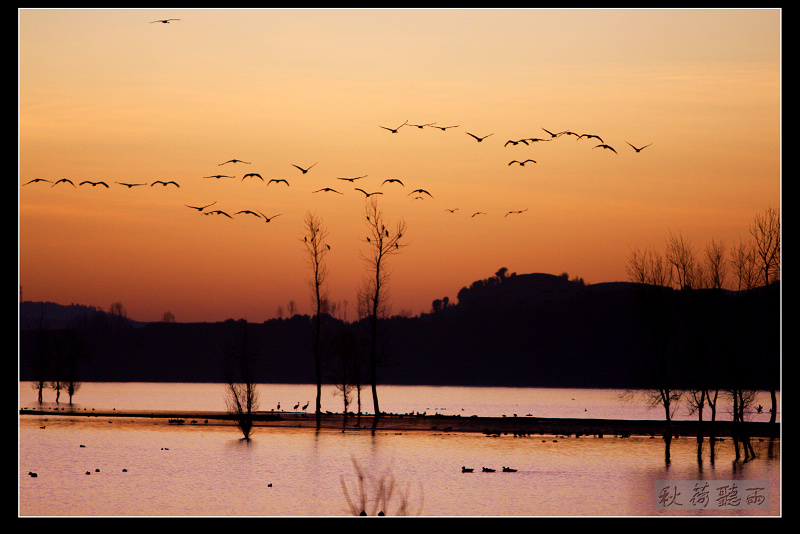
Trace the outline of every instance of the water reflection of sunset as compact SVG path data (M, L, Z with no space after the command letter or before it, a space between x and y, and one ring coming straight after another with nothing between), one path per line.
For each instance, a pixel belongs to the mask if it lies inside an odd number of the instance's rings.
M293 299L301 313L310 313L302 222L306 211L316 212L330 231L329 279L331 300L348 304L349 319L355 318L356 289L363 275L364 195L353 188L382 192L378 203L388 220L406 219L409 246L391 261L391 311L428 312L431 302L498 271L568 273L591 283L628 279L624 266L631 246L662 245L670 231L680 232L702 249L711 239L738 242L755 215L780 204L780 10L467 10L21 9L19 13L19 282L24 299L101 306L122 301L131 318L152 322L170 310L178 321L267 320ZM617 153L596 147L598 140L564 135L544 142L503 146L509 140L549 136L543 129L600 135ZM186 207L211 204L231 214L245 209L283 215L268 223L243 213L229 220ZM71 179L76 186L43 182L21 186L33 179ZM105 181L110 188L77 185L84 180ZM155 180L176 181L181 187L150 186ZM420 199L408 193L420 187L433 195ZM464 132L492 135L478 144ZM328 186L345 194L311 193ZM520 166L507 163L528 158L538 162ZM406 122L395 134L381 128ZM337 178L367 175L354 183ZM150 24L166 18L181 19L167 24ZM148 184L129 189L118 182ZM414 127L428 123L455 128ZM219 165L234 158L250 162ZM382 182L401 178L403 185Z

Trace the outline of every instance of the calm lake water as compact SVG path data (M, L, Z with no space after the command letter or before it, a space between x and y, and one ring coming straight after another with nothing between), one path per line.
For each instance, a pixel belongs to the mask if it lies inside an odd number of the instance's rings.
M646 437L616 438L533 436L524 438L463 433L316 430L259 427L249 442L242 441L240 432L231 426L154 424L153 420L46 416L19 416L19 516L351 516L346 495L359 500L356 464L365 475L366 511L431 517L536 516L628 516L741 515L774 516L781 514L780 440L755 440L756 460L735 463L730 439L717 444L713 464L706 453L699 463L694 438L673 439L670 465L665 465L663 440ZM450 415L568 417L631 419L662 419L660 411L620 400L618 390L399 386L379 386L381 410L396 413L422 412ZM84 383L75 398L74 409L225 411L223 384ZM261 410L290 410L314 400L314 385L259 385ZM742 504L755 487L764 488L748 506L718 499L688 503L694 484L710 484L715 492L738 488ZM19 407L37 408L36 393L29 383L20 383ZM747 414L751 420L768 420L769 395L762 391L754 404L763 404L764 412ZM341 400L324 388L322 410L341 411ZM374 502L381 483L395 483L389 502ZM45 391L44 407L55 407L53 391ZM369 392L361 402L364 412L372 412ZM474 473L461 473L462 465L475 469ZM692 418L682 409L675 418ZM496 469L494 473L480 472L483 466ZM717 417L728 418L725 407ZM508 465L517 472L501 472Z

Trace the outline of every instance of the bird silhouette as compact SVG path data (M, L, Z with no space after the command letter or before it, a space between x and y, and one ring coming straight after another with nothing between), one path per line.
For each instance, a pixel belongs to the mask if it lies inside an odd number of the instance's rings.
M527 138L526 141L534 142L546 142L550 141L550 139L536 138Z
M612 147L606 144L600 144L594 147L595 148L602 148L610 150L616 154L616 150Z
M445 211L449 211L447 212L453 213L459 209L460 208L455 208L451 209L445 209Z
M325 188L323 188L316 191L314 191L314 193L321 192L332 192L340 194L344 194L339 192L334 189L327 187Z
M521 210L510 211L505 214L506 217L511 214L520 214L528 210L528 208Z
M232 159L217 165L221 165L219 166L229 163L239 163L250 164L250 162L246 162L238 159Z
M377 192L369 193L364 190L360 188L354 188L354 189L363 193L367 198L373 195L380 194L384 194L381 192Z
M454 128L459 126L460 125L444 126L440 126L433 124L435 125L431 125L431 127L437 128L443 131L445 131L450 128Z
M485 212L479 212L481 211L477 212L476 212L471 215L471 217L474 217L481 214L485 214Z
M162 23L167 24L171 22L169 21L176 21L181 19L177 19L173 18L171 19L164 19L152 21L151 23Z
M494 134L492 133L482 137L477 136L469 132L465 132L472 137L478 141L476 142L481 142L488 137Z
M234 213L234 215L243 214L251 214L259 218L261 217L260 215L250 210L241 210L241 211Z
M79 185L89 184L93 186L93 187L99 185L105 186L106 188L110 188L109 187L105 182L101 181L96 182L88 181L88 180L80 183Z
M67 179L61 179L57 181L50 187L53 187L59 183L63 182L68 183L74 187L75 187L75 185L71 180Z
M574 132L566 130L566 131L559 132L557 135L559 136L564 135L573 135L577 137L575 138L580 138L580 135Z
M304 174L305 174L313 167L318 163L316 163L305 169L297 165L293 164L292 165L298 169Z
M427 191L423 189L417 189L408 194L410 195L416 193L422 193L426 194L432 198L433 198L431 194Z
M216 204L217 201L215 201L215 202L208 205L202 206L196 206L184 205L187 207L197 210L201 212L206 208Z
M264 181L262 176L260 174L256 173L248 173L243 176L242 181L247 178L250 177L256 177Z
M271 179L267 182L267 186L268 185L273 182L277 183L281 183L282 182L289 186L289 184L287 180L283 179Z
M502 469L503 472L517 472L517 469L514 469L509 467L503 466Z
M115 182L121 185L125 186L130 189L131 188L137 186L144 186L148 184L144 183L131 183Z
M626 141L626 143L634 149L637 153L644 149L645 148L651 145L653 143L650 143L646 145L639 148L636 147L630 143Z
M558 137L559 134L558 133L554 133L544 128L541 129L543 130L551 136L551 138L555 138Z
M337 179L351 182L352 183L356 180L364 178L368 176L369 175L365 175L356 177L351 178L343 177L338 177Z
M585 137L588 139L589 138L596 138L600 143L604 143L603 139L600 136L592 134L581 134L578 138L578 140Z
M403 182L401 180L397 179L387 179L381 184L383 185L387 183L398 183L402 186L404 186Z
M388 130L392 133L397 133L400 128L408 123L408 120L405 121L405 122L396 128L394 128L394 129L379 125L382 128Z
M523 161L513 160L507 164L510 166L514 163L517 163L521 166L523 166L528 162L538 163L534 160L530 159L527 159Z
M41 182L46 182L51 183L51 181L46 179L37 178L37 179L30 180L30 181L22 185L28 185L32 183Z
M494 472L497 470L493 469L484 467L482 467L482 471L485 472Z
M167 182L159 180L152 183L151 182L151 187L155 185L156 184L160 184L164 186L165 187L170 184L172 184L176 186L177 187L181 187L174 181L169 181Z
M509 139L504 145L504 147L508 145L509 144L511 144L515 146L519 144L520 143L522 143L526 145L528 144L527 139L521 139L516 141L512 140Z
M223 178L234 178L234 176L224 175L219 174L217 175L206 176L203 178L214 178L218 179Z
M475 470L472 468L467 468L464 466L462 466L462 473L471 473Z
M428 123L426 124L407 124L410 126L414 126L420 129L422 129L427 126L432 126L436 123Z
M204 212L205 215L223 215L227 217L233 219L230 215L223 211L219 210L212 210L214 211Z
M265 218L266 223L268 223L273 219L276 217L280 216L282 214L278 214L271 217L268 217L258 210L257 210L260 215Z
M308 402L302 407L302 410L306 411L309 405L310 401L306 401Z
M295 410L297 410L300 405L299 401L293 408Z

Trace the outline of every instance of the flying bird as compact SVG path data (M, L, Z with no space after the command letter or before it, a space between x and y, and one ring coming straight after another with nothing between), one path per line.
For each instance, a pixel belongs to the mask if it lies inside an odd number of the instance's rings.
M509 144L511 144L515 146L519 144L520 143L527 145L527 139L521 139L516 141L512 140L508 140L504 145L504 147L508 145Z
M31 180L30 181L24 184L22 186L37 182L41 182L41 181L50 183L52 181L48 180L39 178Z
M595 148L602 148L610 150L616 154L616 150L612 147L606 144L600 144L594 147Z
M431 194L427 191L423 189L417 189L408 194L410 195L416 193L422 193L426 194L432 198L433 198Z
M477 212L476 212L471 215L471 217L474 217L481 214L485 214L485 212L479 212L481 211Z
M367 198L373 195L380 194L384 194L381 192L377 192L369 193L364 190L360 188L354 188L354 189L363 193Z
M166 187L169 184L173 184L177 187L181 187L174 181L169 181L167 182L159 180L154 182L151 185L151 187L155 185L156 184L161 184Z
M241 160L236 159L232 159L217 165L221 165L219 166L229 163L239 163L250 164L250 162L246 162Z
M304 174L305 174L313 167L318 163L316 163L305 169L297 165L291 164L298 169Z
M551 138L555 138L558 137L559 134L558 133L554 133L546 129L542 128L542 130L543 130L551 136Z
M382 184L382 185L387 183L398 183L403 186L404 186L403 182L401 180L397 179L386 179Z
M223 215L227 217L233 219L230 215L223 211L219 210L212 210L214 211L204 212L205 215Z
M488 137L494 134L492 133L482 137L479 137L469 132L465 132L472 137L478 141L476 142L481 142Z
M444 126L439 126L434 124L431 127L439 128L440 130L445 131L450 128L454 128L459 126L460 125Z
M352 183L353 182L356 180L364 178L368 176L369 175L362 175L364 176L352 177L354 178L340 177L336 179L348 181Z
M71 180L67 179L61 179L57 181L50 187L53 187L59 183L63 182L68 183L74 186L75 188L75 185Z
M93 186L93 187L99 185L105 186L106 188L110 188L109 187L105 182L101 181L96 182L88 181L88 180L80 183L79 185L89 184Z
M266 184L268 185L273 182L280 183L282 182L289 186L289 184L287 180L283 179L270 179L268 183Z
M644 149L645 148L651 145L653 143L650 143L646 145L639 148L636 147L630 143L626 141L626 143L634 149L637 153Z
M218 179L223 178L234 178L234 176L224 175L219 174L217 175L206 176L203 178L214 178Z
M243 176L242 181L246 178L249 177L256 177L264 181L262 176L260 174L256 173L248 173Z
M455 208L451 209L445 209L445 211L449 211L447 212L453 213L459 209L460 208Z
M331 188L327 187L325 188L323 188L316 191L314 191L314 193L321 192L332 192L340 194L343 194Z
M379 125L382 128L388 130L392 133L397 133L400 128L408 123L408 120L405 121L405 122L396 128L394 128L394 129Z
M543 142L550 141L550 139L534 138L527 138L526 141L535 142Z
M409 124L409 126L414 126L420 128L418 129L422 129L427 126L432 126L436 123L429 123L425 124Z
M171 19L164 19L152 21L151 23L158 23L158 22L166 24L170 23L170 21L176 21L181 19L177 19L173 18Z
M115 182L117 183L124 186L128 187L129 189L136 186L141 186L148 185L145 183L131 183Z
M510 211L505 214L506 217L511 214L520 214L528 210L528 208L527 208L523 210L514 210Z
M584 137L589 138L595 138L601 142L599 143L603 143L604 142L602 138L600 136L592 134L582 134L578 137L578 141L579 140Z
M234 213L234 215L243 214L241 213L247 214L251 214L255 216L260 218L260 215L250 210L241 210L241 211Z
M196 206L184 205L187 207L197 210L201 212L206 208L216 204L216 200L215 202L205 206Z
M510 166L514 163L518 163L521 167L522 166L526 165L524 164L528 162L538 163L534 160L530 159L527 159L523 161L513 160L507 164Z
M565 135L573 135L577 137L578 138L580 138L580 135L574 132L570 131L562 131L557 134L558 136Z
M278 214L271 217L268 217L258 210L257 210L264 218L266 222L267 223L268 223L274 218L281 215L282 214Z

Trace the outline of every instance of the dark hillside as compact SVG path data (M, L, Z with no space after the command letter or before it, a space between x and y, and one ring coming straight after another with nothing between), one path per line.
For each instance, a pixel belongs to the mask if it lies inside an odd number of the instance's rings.
M459 292L458 303L435 307L438 311L412 318L396 317L385 320L379 384L396 384L637 388L633 372L652 360L652 333L643 323L642 287L628 283L585 285L562 276L532 274L496 277L476 282ZM752 388L766 389L780 380L780 294L777 286L744 298L732 293L685 293L666 289L660 294L671 314L658 328L667 329L679 374L689 380L698 372L697 357L712 354L721 362L717 373L723 380L745 380ZM230 320L218 323L160 323L112 325L104 321L84 321L73 327L85 342L80 370L81 381L112 381L223 382L224 357L234 342L239 321ZM293 318L246 324L259 353L258 381L265 383L314 383L310 317L297 315ZM20 380L35 380L37 354L53 355L59 353L58 330L39 330L29 316L20 318ZM332 362L337 333L348 330L359 345L365 330L358 324L345 324L327 316L325 325L327 354ZM724 364L734 354L739 354L736 366ZM692 303L690 323L685 312L685 303ZM735 366L737 374L726 372Z

